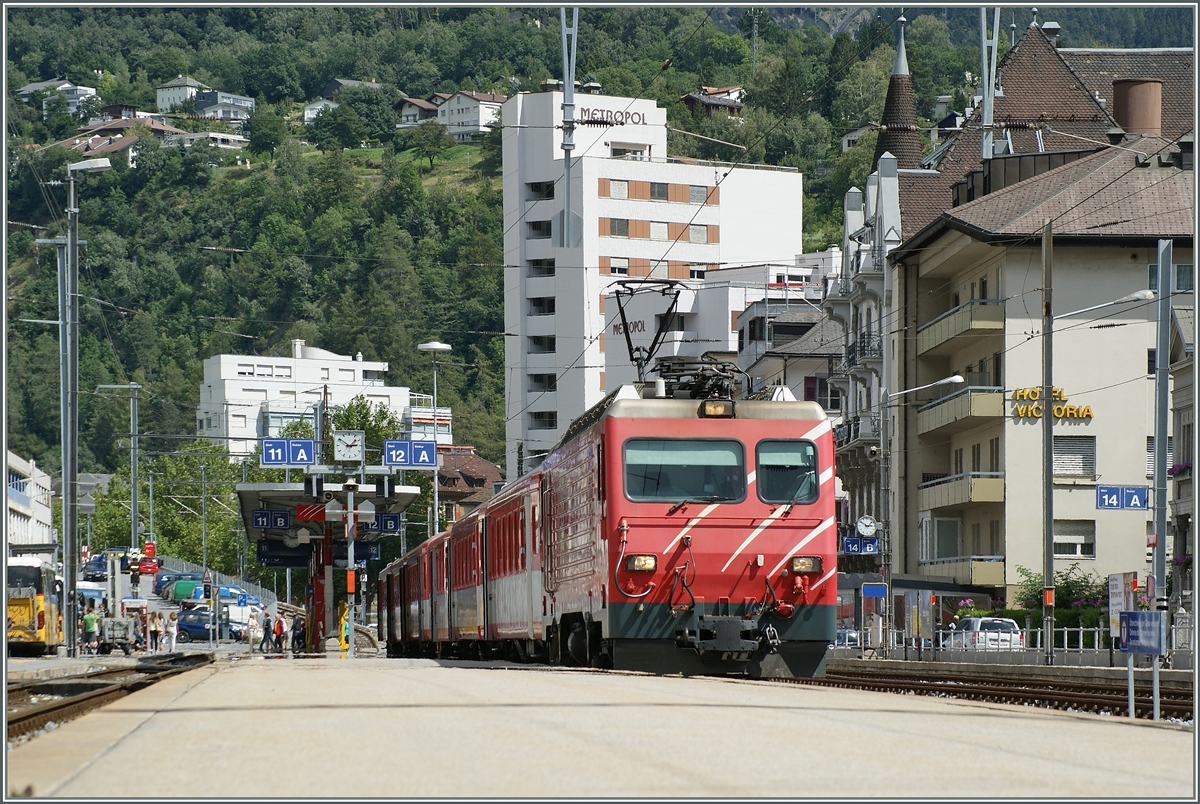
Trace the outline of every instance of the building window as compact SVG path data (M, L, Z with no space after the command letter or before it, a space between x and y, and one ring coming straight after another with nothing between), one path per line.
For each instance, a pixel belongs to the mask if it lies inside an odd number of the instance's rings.
M238 364L237 369L237 376L254 376L254 368L252 364Z
M529 354L546 354L555 353L556 349L556 340L555 336L529 336Z
M766 341L766 323L763 317L750 318L748 329L748 340L752 342Z
M614 257L610 259L610 267L609 274L628 275L629 272L628 258L620 258Z
M689 278L703 280L706 273L705 269L702 265L694 264L689 267Z
M989 555L994 556L1000 556L1003 554L1001 542L1001 533L1000 529L1001 523L998 519L989 521Z
M211 417L206 417L205 422L205 429L211 429L212 427L212 421Z
M554 198L555 182L537 182L527 184L527 196L528 200L550 200Z
M273 376L273 367L269 365L257 365L256 370L256 375L260 377L269 377Z
M529 374L529 391L534 392L552 392L557 390L557 375L552 373L550 374Z
M1194 275L1193 264L1174 264L1174 292L1191 292L1194 288ZM1158 291L1158 264L1148 264L1148 289Z
M708 231L707 226L691 224L688 228L689 243L708 243Z
M992 362L992 385L999 388L1003 388L1002 363L1002 353L998 352L994 354Z
M960 556L959 545L962 520L949 518L925 518L919 522L919 561L928 562L939 559L952 558Z
M693 204L704 204L707 198L708 188L704 186L699 186L693 185L689 187L689 202Z
M668 226L666 222L652 222L650 224L650 239L664 241L668 239Z
M813 376L804 378L804 401L818 402L825 411L837 411L841 409L841 397L840 392L830 386L826 378Z
M529 266L527 272L527 277L546 277L555 275L555 259L536 259L529 261Z
M528 222L529 232L530 239L547 239L551 237L552 229L551 221L546 220L540 221L532 221Z
M247 417L243 414L233 414L231 417L231 427L244 429L247 425Z
M989 439L989 471L995 473L1000 471L1000 437Z
M1146 476L1151 478L1154 474L1155 458L1154 454L1155 439L1152 435L1146 438ZM1166 466L1170 467L1173 463L1173 436L1168 436L1167 443L1167 449Z
M537 411L529 413L529 430L549 430L557 429L557 411Z
M667 332L681 332L685 331L685 317L683 314L675 313L671 315L670 323L666 321L667 316L663 314L656 315L655 318L657 330Z
M628 199L628 182L623 180L612 180L610 183L610 197L614 199Z
M1055 475L1078 476L1094 476L1096 472L1096 440L1094 436L1053 436L1053 471Z
M1053 523L1053 551L1055 556L1086 558L1095 558L1095 522L1091 520L1063 520L1055 519Z
M629 237L629 223L628 219L614 219L609 220L609 235L615 237Z
M291 366L276 366L274 371L275 377L285 379L290 379L292 375L292 371Z
M976 443L971 446L971 472L982 472L982 443Z
M668 201L668 183L652 182L650 184L650 199L658 201Z
M355 380L355 369L350 369L338 368L338 382L346 382L353 383Z
M988 278L986 274L981 277L979 281L979 298L985 300L988 298Z
M977 556L982 555L982 535L981 523L976 522L971 524L971 556Z
M1154 375L1156 371L1156 349L1147 349L1147 375Z
M645 160L647 156L646 146L633 144L625 144L623 145L613 145L611 149L611 154L613 158L618 158L634 160Z
M320 369L320 371L322 380L330 380L330 371L328 367L324 367Z
M529 316L538 316L553 315L555 312L555 297L537 297L528 299L529 305Z
M954 466L952 474L955 475L960 475L964 474L964 448L958 448L953 451L953 462Z

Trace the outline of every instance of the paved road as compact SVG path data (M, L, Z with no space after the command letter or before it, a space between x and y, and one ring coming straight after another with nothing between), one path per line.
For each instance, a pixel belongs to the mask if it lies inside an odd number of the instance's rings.
M601 672L479 667L469 663L367 659L266 660L256 657L181 674L68 724L8 752L9 791L68 797L495 797L499 796L746 797L1195 797L1194 732L1177 726L1010 706L762 682L670 678ZM169 769L168 773L129 773L136 767Z

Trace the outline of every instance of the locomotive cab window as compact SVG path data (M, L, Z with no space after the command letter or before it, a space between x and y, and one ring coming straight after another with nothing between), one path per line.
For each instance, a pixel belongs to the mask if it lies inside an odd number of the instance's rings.
M773 440L760 442L757 448L756 473L759 498L765 502L774 503L811 503L816 501L818 496L818 472L816 448L812 442Z
M706 500L715 502L738 501L745 497L745 458L742 443L732 440L659 439L639 438L627 440L624 447L625 483L626 496L633 501L676 501L685 499Z

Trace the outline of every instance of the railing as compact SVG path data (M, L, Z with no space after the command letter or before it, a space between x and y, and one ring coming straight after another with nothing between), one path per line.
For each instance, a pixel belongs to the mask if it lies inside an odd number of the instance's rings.
M999 638L991 645L966 646L955 644L952 636L968 633L944 629L936 630L932 639L908 637L902 629L890 629L890 658L900 660L995 664L1040 665L1045 663L1044 630L1027 627L1017 632L981 632L985 634L1010 634L1010 640L1004 645ZM1054 628L1055 664L1061 666L1102 667L1124 667L1126 662L1106 624L1095 627ZM840 628L830 655L845 658L883 658L883 646L871 644L870 628L850 629ZM1172 623L1169 628L1165 661L1167 668L1191 669L1194 626ZM1135 654L1135 667L1149 666L1153 657ZM1014 647L1011 636L1020 636L1018 644Z
M985 299L981 300L970 300L955 307L942 314L923 325L917 328L917 332L920 333L961 311L972 308L975 306L994 305L999 305L1003 306L1005 300L999 299Z
M973 471L950 475L942 475L930 480L925 481L918 485L918 489L922 490L968 478L1004 478L1004 472L977 472Z
M215 571L211 571L214 585L237 586L256 596L268 607L278 602L275 593L264 589L259 585ZM197 564L174 557L160 556L158 560L161 567L169 571L202 573L205 568Z
M876 439L880 436L877 419L874 415L867 414L851 418L834 428L836 446L841 447L861 438Z
M881 335L864 333L848 345L846 356L849 366L855 366L864 358L878 359L882 357L883 348Z

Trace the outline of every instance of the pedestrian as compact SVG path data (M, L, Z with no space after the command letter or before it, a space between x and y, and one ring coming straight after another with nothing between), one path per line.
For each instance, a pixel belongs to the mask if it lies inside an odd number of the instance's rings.
M86 647L88 653L94 653L98 643L96 632L97 632L97 617L93 607L89 607L87 611L83 616L82 620L84 637L83 642Z
M154 612L150 614L148 626L149 634L150 650L153 654L159 651L161 615L159 612Z
M172 611L166 621L165 632L165 636L167 645L166 649L169 653L174 651L178 632L178 624L177 613Z
M284 646L283 635L286 633L285 618L282 613L275 618L274 627L274 647L275 651L282 654L284 650Z
M294 652L302 652L304 645L304 619L302 615L298 614L292 618L291 636L292 650Z
M259 651L265 654L269 651L273 639L272 620L270 612L264 609L263 616L263 635L258 647Z

